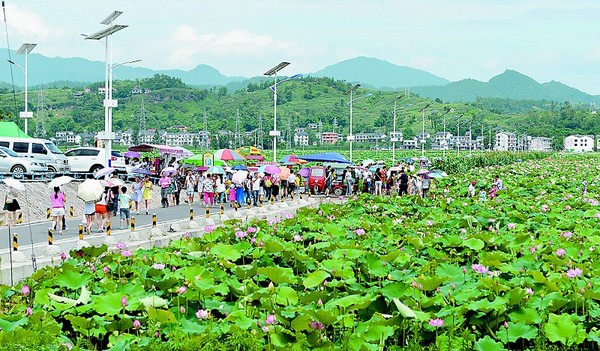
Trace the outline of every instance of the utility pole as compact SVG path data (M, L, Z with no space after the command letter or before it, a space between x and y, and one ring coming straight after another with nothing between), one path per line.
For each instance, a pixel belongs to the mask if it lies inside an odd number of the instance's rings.
M207 151L208 149L208 141L210 137L210 133L208 131L208 124L207 111L205 107L203 115L203 120L204 138L203 143L206 149Z
M291 150L292 148L292 141L293 137L291 132L292 126L292 116L290 113L289 115L286 128L286 146L288 150Z
M237 109L236 112L236 123L234 139L234 148L238 148L240 146L239 143L241 138L240 129L240 122L239 109Z
M259 128L258 135L257 146L261 148L264 148L263 141L263 117L261 113L259 116Z
M37 97L37 103L36 110L38 117L36 121L35 136L39 138L45 138L46 134L46 131L44 127L44 121L45 117L44 113L45 107L45 93L41 86L40 87Z

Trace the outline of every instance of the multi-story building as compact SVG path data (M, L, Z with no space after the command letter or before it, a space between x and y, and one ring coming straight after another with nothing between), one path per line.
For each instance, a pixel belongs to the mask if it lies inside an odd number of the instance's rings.
M417 149L418 147L418 140L416 139L404 139L402 142L402 148L405 149Z
M528 149L530 151L552 151L552 138L542 137L532 137L527 141L529 142Z
M515 151L517 148L517 139L515 133L505 132L500 132L496 134L494 150L501 151Z
M138 135L138 143L141 144L151 144L155 142L156 130L152 129L151 129L144 131L140 131Z
M326 144L334 144L338 142L339 138L339 134L335 132L324 132L322 133L321 134L321 143Z
M569 135L564 140L564 148L566 151L577 152L588 152L594 150L594 140L593 136L589 135Z
M194 144L195 136L193 133L183 132L167 132L162 135L162 139L165 145L174 146L182 146L186 145L189 146Z
M354 135L354 141L360 143L375 143L385 139L385 135L374 133L359 133Z
M308 146L309 144L309 134L303 131L299 131L301 132L296 132L294 135L294 145L299 146Z

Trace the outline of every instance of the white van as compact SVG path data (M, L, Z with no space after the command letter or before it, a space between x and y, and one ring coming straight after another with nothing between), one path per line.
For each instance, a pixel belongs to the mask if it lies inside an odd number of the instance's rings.
M69 172L70 168L67 157L50 141L45 139L31 138L7 137L0 137L0 145L7 148L24 157L27 157L46 163L49 172Z

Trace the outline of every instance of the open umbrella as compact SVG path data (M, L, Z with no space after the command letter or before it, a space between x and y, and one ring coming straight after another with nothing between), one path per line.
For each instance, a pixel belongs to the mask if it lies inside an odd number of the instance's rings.
M429 170L422 168L417 171L417 175L425 174L429 173Z
M25 185L20 181L16 179L12 178L4 178L3 181L6 185L16 190L21 191L25 191Z
M79 185L77 193L77 197L86 202L97 201L101 197L103 192L104 192L104 188L99 180L93 179L88 179Z
M279 167L281 172L280 171L279 177L280 179L285 180L290 176L290 169L286 167Z
M249 169L244 165L234 165L232 168L232 170L242 170L244 171Z
M66 184L70 183L70 182L75 179L69 176L60 176L53 179L48 183L48 187L51 189L55 187L59 187Z
M111 167L106 167L97 171L95 178L100 178L109 174L110 174L117 170L116 169Z
M168 175L169 174L176 173L177 171L177 169L173 167L167 167L163 169L161 173L164 172Z
M129 158L140 158L141 156L141 154L137 152L133 151L128 151L124 153L123 156Z
M111 179L101 180L100 179L101 184L105 187L119 187L125 185L124 181L118 178L109 178Z
M244 160L244 157L236 151L228 149L222 149L215 151L214 156L215 160L228 161L240 161Z
M264 173L273 174L277 174L281 173L281 169L277 166L273 165L269 165L265 167L263 171ZM259 171L261 171L260 169L259 167Z
M219 166L212 166L214 167L210 167L207 171L207 173L216 174L225 174L225 171L223 167Z
M278 161L281 163L288 163L295 164L306 163L306 161L304 160L299 159L296 155L292 154L285 156Z
M200 171L202 172L206 171L211 167L205 166L199 166L201 167L197 167L196 170L196 171Z
M131 171L134 173L146 175L150 175L154 174L150 171L146 169L140 168L138 168Z
M302 168L301 170L300 168L299 175L303 177L308 177L310 172L310 169L308 168Z
M242 170L235 172L232 177L232 182L236 184L242 184L247 177L248 173L248 171L240 171Z

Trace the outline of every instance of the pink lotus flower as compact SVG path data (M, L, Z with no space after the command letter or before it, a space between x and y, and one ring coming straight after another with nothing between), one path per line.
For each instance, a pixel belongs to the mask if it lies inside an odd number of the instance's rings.
M32 311L31 307L27 307L26 310L25 314L27 318L28 317L32 315Z
M359 228L354 231L354 232L357 236L361 236L365 234L365 230L361 228Z
M122 250L126 248L126 244L124 242L120 242L116 244L116 248L120 250Z
M566 251L563 249L561 248L556 251L556 255L560 257L566 254Z
M23 296L28 296L30 294L30 290L28 286L27 285L23 285L21 289L21 292Z
M426 222L426 226L431 227L433 224L434 223L430 220L427 220Z
M137 319L133 321L133 329L137 330L137 329L141 328L141 324L139 320L137 320Z
M269 328L266 326L262 326L261 329L263 332L267 333L269 332Z
M508 222L507 227L509 230L515 229L516 225L515 223L509 223Z
M108 273L110 269L108 268L110 267L106 266L103 268L103 271L106 275Z
M132 251L128 250L124 250L121 252L122 256L127 257L133 256L132 255Z
M121 304L124 308L125 307L128 305L128 300L126 296L123 296L121 300Z
M208 319L209 317L209 313L205 310L201 309L196 312L196 317L200 320Z
M276 316L273 314L271 314L266 317L266 321L265 321L267 325L277 324Z
M581 276L583 272L581 269L577 268L573 269L569 269L566 274L567 277L571 278L575 278Z
M541 206L541 212L548 212L549 210L549 206L548 206L544 204L544 205Z
M321 330L324 329L324 324L320 322L316 321L312 321L310 324L311 329L317 330Z
M467 232L465 228L461 228L460 231L461 234L466 234Z
M294 242L302 241L302 237L300 235L296 234L293 238Z
M566 237L564 238L570 239L573 235L573 233L571 232L564 232L560 234L562 235L560 236Z
M187 291L187 287L186 286L182 286L178 288L177 291L178 294L183 294Z
M322 299L319 299L317 303L317 306L322 307L323 306L323 302Z
M537 247L533 246L529 248L530 253L534 253L536 252L536 248Z
M438 318L436 319L430 319L429 321L429 325L433 327L442 327L444 325L444 321L442 319Z
M531 296L535 295L534 294L534 293L533 289L532 289L528 287L529 288L525 288L526 293Z
M489 269L486 267L480 264L473 264L471 268L476 272L480 274L485 274L489 273Z
M208 225L206 226L205 227L205 231L206 233L210 233L214 231L215 229L216 228L212 225Z
M154 263L152 267L157 270L161 270L165 268L165 265L160 263Z
M62 261L66 260L67 256L63 251L60 256L61 260L64 260Z
M91 265L90 268L90 270L92 273L96 271L96 269L95 265Z
M238 238L242 238L246 236L247 234L247 232L243 231L237 231L235 234L236 237Z
M180 313L185 314L186 310L184 306L180 306Z
M256 239L257 238L253 237L251 239L251 244L255 245L254 244L256 243Z
M247 229L247 233L255 233L257 232L257 228L255 227L248 227Z

